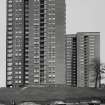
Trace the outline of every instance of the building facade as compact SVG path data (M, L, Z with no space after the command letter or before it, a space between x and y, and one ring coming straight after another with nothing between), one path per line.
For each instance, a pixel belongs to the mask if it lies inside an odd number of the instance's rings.
M7 38L6 43L7 41L6 56L6 70L7 68L6 73L6 77L7 81L6 79L7 86L11 86L16 84L21 86L24 85L24 5L23 1L19 0L7 0Z
M66 76L66 84L71 86L76 87L77 85L77 75L76 77L77 71L77 39L75 34L71 35L66 35L66 42L65 46L66 44L65 48L66 46L65 53L65 57L66 57L65 61L66 73L65 78Z
M98 32L80 32L74 35L66 35L66 51L67 49L65 57L66 61L65 59L66 67L66 81L67 85L69 85L75 87L95 87L96 79L96 68L97 60L99 64L100 62L100 33Z
M65 56L64 46L65 41L64 37L65 33L65 0L7 0L7 48L6 53L7 51L6 58L7 58L6 63L7 72L6 73L6 79L7 87L13 86L14 87L27 85L52 84L63 84L65 80L65 72L64 70L65 64L64 60Z

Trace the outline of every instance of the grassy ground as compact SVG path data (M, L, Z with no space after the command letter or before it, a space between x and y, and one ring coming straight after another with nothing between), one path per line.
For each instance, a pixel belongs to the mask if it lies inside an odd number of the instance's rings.
M101 96L101 98L105 98L105 89L101 89L89 88L66 88L62 87L50 88L45 88L41 87L43 88L33 87L30 87L26 88L14 88L16 89L12 88L13 89L5 88L1 88L0 91L0 102L4 102L2 103L8 102L8 103L12 101L12 100L16 100L16 102L19 102L17 103L24 101L33 101L37 102L37 101L41 102L57 100L64 100L62 101L69 100L82 100L80 99L84 100L83 99L85 100L93 98L93 99L95 98L99 99Z

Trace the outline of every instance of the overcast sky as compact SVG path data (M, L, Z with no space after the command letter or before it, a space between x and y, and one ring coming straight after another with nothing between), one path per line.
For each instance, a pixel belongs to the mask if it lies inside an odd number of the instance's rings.
M101 62L105 62L105 50L104 46L105 40L105 0L66 0L67 6L67 18L66 23L67 21L66 29L67 27L66 32L68 33L85 32L101 32ZM0 86L5 86L5 80L6 68L5 64L6 66L5 60L6 62L6 52L5 54L6 48L6 0L0 0Z

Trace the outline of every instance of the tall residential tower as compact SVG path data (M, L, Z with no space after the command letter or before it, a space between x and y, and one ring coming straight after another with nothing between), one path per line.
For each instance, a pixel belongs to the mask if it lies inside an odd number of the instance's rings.
M100 63L100 33L98 32L80 32L74 35L66 35L66 49L65 56L66 72L66 84L74 87L95 87L96 79L96 69L97 63Z
M7 87L13 86L14 87L22 86L27 85L48 84L63 84L65 80L65 75L64 67L65 63L64 60L65 56L64 52L65 42L64 38L65 32L65 0L7 0L7 51L6 58L7 56L6 65L7 70L6 75L6 79Z

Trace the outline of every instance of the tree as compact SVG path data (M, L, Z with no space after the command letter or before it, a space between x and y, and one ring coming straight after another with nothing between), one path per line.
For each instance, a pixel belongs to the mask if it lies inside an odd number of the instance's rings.
M99 87L100 89L101 84L101 80L105 78L105 76L102 74L105 74L105 64L103 63L104 64L100 63L100 60L96 59L94 60L95 74L95 88Z
M95 88L100 87L101 81L101 72L100 65L101 67L100 60L96 59L94 60L95 68L95 76L96 74L95 79Z

